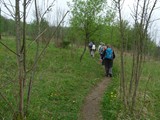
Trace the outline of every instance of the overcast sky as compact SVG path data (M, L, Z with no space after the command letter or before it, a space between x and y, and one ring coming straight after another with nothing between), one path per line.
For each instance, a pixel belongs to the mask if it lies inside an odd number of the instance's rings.
M37 0L37 3L38 5L41 10L42 14L43 14L43 13L49 5L51 5L52 2L53 4L53 6L51 12L45 16L47 20L48 19L52 24L55 18L56 19L57 14L62 14L61 16L66 13L69 9L68 4L67 6L67 2L71 2L73 0ZM10 14L13 13L14 15L14 9L10 6L15 6L15 0L5 0L0 0L0 6L2 11L1 14L6 17L8 18L12 18ZM27 8L27 22L31 22L35 19L34 10L34 5L33 1L35 0L30 0L32 1ZM22 12L23 10L23 6L21 5L23 5L22 1L24 0L20 0L20 8ZM8 11L6 7L5 7L3 3L5 2L7 6L11 11ZM69 13L66 17L66 19L69 19ZM10 1L12 2L10 3L9 1ZM60 17L59 19L61 19Z
M56 24L57 19L59 21L60 21L62 17L69 9L67 5L67 2L71 2L73 0L56 0L52 9L52 12L46 16L47 20L50 21L51 24ZM125 0L122 12L122 16L131 23L133 23L133 18L131 16L131 11L133 11L133 7L134 3L136 0ZM9 15L10 13L14 11L10 6L9 3L10 5L9 1L11 1L11 2L14 7L15 3L15 0L4 0L0 0L0 6L2 10L2 15L7 16L5 17L12 18ZM156 38L156 42L157 44L160 40L160 20L156 20L152 25L150 32L151 36ZM35 19L34 14L34 5L32 1L29 7L28 5L27 12L28 10L27 22L31 22ZM44 12L48 5L49 6L53 0L37 0L39 6L40 6L42 13ZM151 20L160 19L160 0L158 0L158 2L156 6L157 9L154 12ZM2 3L5 1L10 9L12 10L9 13L8 11L4 6ZM64 24L68 25L68 19L70 18L70 14L68 14L65 19L65 20ZM57 17L57 14L59 14L59 17ZM21 5L24 3L20 2ZM154 0L151 0L151 4L152 2ZM21 8L22 10L22 5ZM23 0L19 0L21 1Z
M160 40L160 0L158 0L158 1L155 8L156 8L153 13L151 18L152 19L150 20L155 22L151 22L149 29L150 35L153 36L151 37L155 39L157 44L159 44ZM132 15L131 15L133 12L135 4L136 6L135 2L138 0L125 0L123 8L123 13L122 11L123 17L124 18L132 23L133 21ZM154 0L150 0L150 4L153 5Z

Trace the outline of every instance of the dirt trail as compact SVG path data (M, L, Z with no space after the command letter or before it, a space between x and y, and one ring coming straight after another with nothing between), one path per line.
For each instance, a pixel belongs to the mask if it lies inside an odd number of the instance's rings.
M104 94L105 90L108 85L110 81L110 78L104 78L104 80L95 86L86 97L84 103L84 104L82 108L81 113L79 120L102 120L102 117L100 111L100 103Z

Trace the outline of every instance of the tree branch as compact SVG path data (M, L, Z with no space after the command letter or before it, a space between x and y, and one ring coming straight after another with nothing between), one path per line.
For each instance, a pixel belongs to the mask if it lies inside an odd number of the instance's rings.
M40 58L45 51L48 46L50 42L53 38L56 32L60 26L60 25L63 21L66 16L69 12L70 11L67 11L60 22L59 23L56 30L54 31L50 40L49 39L46 45L37 58L36 62L34 62L36 63L32 65L31 69L26 72L28 72L32 70L37 63Z
M11 52L15 54L15 55L19 57L21 56L17 54L17 53L10 49L10 48L0 41L0 45L1 44L5 47Z
M41 17L41 20L47 12L49 12L54 5L54 2L57 0L55 0L51 3L50 7L49 5L48 7L45 11Z
M14 18L14 14L13 13L8 7L9 4L6 4L4 1L4 0L3 1L3 3L4 5L13 18ZM13 8L12 4L11 7Z

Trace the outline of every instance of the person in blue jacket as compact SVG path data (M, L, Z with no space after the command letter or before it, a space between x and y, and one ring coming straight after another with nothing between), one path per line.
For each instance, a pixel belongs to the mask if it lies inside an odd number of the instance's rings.
M113 61L115 57L115 55L114 51L111 46L111 45L108 44L106 49L103 53L102 57L103 57L105 69L106 75L108 77L112 77L112 73Z

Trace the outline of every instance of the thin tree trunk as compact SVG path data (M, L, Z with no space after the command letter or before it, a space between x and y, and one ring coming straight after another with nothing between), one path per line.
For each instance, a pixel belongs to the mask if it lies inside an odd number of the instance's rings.
M19 0L16 0L16 6L15 4L16 8L15 20L16 24L16 42L17 54L20 55L20 56L21 57L17 56L18 68L18 72L19 88L19 97L20 95L19 100L19 115L21 119L23 119L24 111L24 91L23 87L24 75L24 71L23 64L24 66L23 61L23 55L20 50L21 50L21 37L20 22L20 13L19 4Z
M1 7L0 10L0 41L1 39L1 31L2 33L1 28Z
M118 0L118 4L117 2L118 6L119 15L120 23L120 27L121 41L121 83L122 87L121 85L123 92L123 96L122 96L125 107L126 107L127 103L126 102L126 90L125 85L126 83L124 75L125 74L124 71L125 67L124 69L124 40L125 42L124 35L124 29L122 21L123 23L121 13L121 8L120 1L122 0Z
M85 42L84 46L85 44L83 52L80 58L80 62L81 62L84 55L86 51L87 45L88 42L89 44L89 33L87 31L86 34Z
M136 50L137 46L136 48L137 45L136 44L137 40L135 40L133 45L133 49L131 50L133 50L133 54L132 65L132 71L130 83L129 92L129 99L131 95L132 97L132 91L134 79L135 71L135 63L136 65L135 60L137 49ZM138 0L137 3L136 7L136 11L134 12L136 12L135 17L135 23L137 23L138 19L138 8L140 0ZM136 35L136 30L135 33ZM135 27L136 27L136 26L135 25Z
M86 51L86 45L87 43L85 39L85 44L83 52L80 58L80 62L81 62L84 55Z
M23 16L23 41L21 51L23 54L23 59L24 73L25 75L24 76L23 87L25 87L26 79L26 0L24 0L23 6L24 4L23 11L24 11Z
M148 1L144 0L143 6L142 7L142 11L140 25L137 27L139 28L137 32L139 33L139 38L138 40L140 41L137 41L137 45L135 46L139 47L137 49L137 57L136 55L137 59L136 65L135 78L135 87L134 92L132 98L132 110L133 110L135 106L137 93L140 79L141 74L142 70L143 52L144 54L145 44L147 42L145 42L147 38L146 39L147 31L150 19L154 9L157 2L157 0L155 0L153 5L149 13L149 15L147 14L146 16L146 14L148 11L150 7L149 6L150 1Z
M34 65L33 68L31 72L31 75L28 87L27 101L26 110L26 115L27 115L30 102L31 91L32 87L32 83L34 78L37 65L37 61L39 54L39 44L40 40L39 42L40 38L40 36L36 41L36 46L37 44L36 51L34 60L34 64L33 62ZM35 7L36 15L36 19L37 25L36 23L36 28L38 28L38 30L37 37L40 33L40 22L39 18L38 11L37 1L35 0Z

